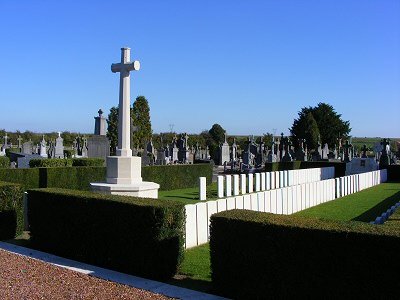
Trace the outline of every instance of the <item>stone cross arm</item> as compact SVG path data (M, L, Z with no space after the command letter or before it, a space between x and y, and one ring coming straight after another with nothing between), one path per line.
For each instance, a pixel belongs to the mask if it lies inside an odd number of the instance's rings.
M111 70L113 73L120 72L122 71L120 70L131 71L136 70L140 70L140 63L139 61L136 61L132 62L128 62L112 64L111 66Z

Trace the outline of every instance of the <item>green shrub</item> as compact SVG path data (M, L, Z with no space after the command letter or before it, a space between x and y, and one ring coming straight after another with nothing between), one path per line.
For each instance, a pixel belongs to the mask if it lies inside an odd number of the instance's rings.
M90 190L90 182L105 182L106 178L106 168L101 166L63 167L40 167L40 162L50 160L63 162L67 161L71 163L74 160L56 159L31 159L37 167L24 169L0 169L0 180L9 182L20 183L24 191L31 188L38 188L55 187L79 190ZM142 177L144 181L148 181L155 182L160 184L160 190L168 190L197 187L199 177L206 177L208 183L212 183L213 167L211 164L198 164L194 165L153 166L142 167ZM100 160L94 159L94 164L100 163Z
M72 166L72 160L68 159L55 158L51 159L31 159L29 162L29 164L30 168L41 167L68 167Z
M213 288L224 296L236 299L261 299L267 295L271 298L294 299L300 295L304 298L313 299L324 298L343 299L397 298L399 283L396 275L400 267L400 263L396 258L398 254L400 242L400 227L379 226L355 221L341 221L269 214L245 210L233 210L211 215L210 255Z
M183 255L185 212L184 205L176 202L142 198L98 194L87 192L57 189L36 189L28 191L28 215L31 233L31 241L36 249L103 267L127 273L156 279L170 277L174 275L182 261Z
M19 168L11 169L0 169L0 181L9 182L15 183L20 185L23 191L27 191L28 189L37 188L39 187L39 168L29 168L17 169Z
M391 181L400 181L400 165L388 165L386 166L382 166L381 169L387 169L388 173L388 180Z
M21 149L19 148L9 148L5 149L6 156L10 157L9 156L12 151L13 152L21 152Z
M316 161L292 161L290 162L283 162L265 163L265 171L270 172L288 170L307 169L314 168L335 167L335 178L345 176L346 164L341 162Z
M24 207L23 196L23 192L20 186L12 183L0 182L0 240L12 239L16 236L21 234L23 230L23 215Z
M198 177L206 177L207 182L210 183L212 182L213 170L213 164L196 164L194 165L176 165L156 166L152 166L142 167L142 177L144 181L148 181L155 182L160 184L160 190L171 190L198 187Z
M84 190L89 191L91 182L106 182L106 167L93 167L89 166L87 167L76 167L40 168L40 188L63 188L75 190Z
M64 157L64 158L69 159L73 158L72 157L75 153L75 149L71 150L65 150L63 151Z
M73 158L72 161L72 166L96 166L101 167L105 165L105 160L102 158Z
M10 159L6 156L0 156L0 168L10 168Z

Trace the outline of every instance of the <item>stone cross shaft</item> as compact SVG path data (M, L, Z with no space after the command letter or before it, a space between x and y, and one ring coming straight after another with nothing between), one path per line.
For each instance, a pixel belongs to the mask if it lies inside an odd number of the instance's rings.
M130 71L139 70L140 68L140 62L138 61L130 62L130 48L126 47L121 48L121 63L111 64L111 71L114 73L119 72L120 74L119 108L118 141L118 147L116 151L116 156L132 156L132 151L130 147Z

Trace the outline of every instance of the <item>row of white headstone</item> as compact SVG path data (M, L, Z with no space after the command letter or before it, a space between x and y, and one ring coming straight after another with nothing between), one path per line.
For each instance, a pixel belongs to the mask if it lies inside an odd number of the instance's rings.
M306 183L318 181L333 178L335 177L335 171L334 167L327 167L325 168L318 168L280 171L270 172L265 172L250 174L221 175L217 177L218 198L234 196L241 194L256 192L285 187ZM202 196L199 200L206 200Z
M387 169L346 176L338 178L317 181L251 193L242 195L227 197L222 199L207 201L186 205L186 234L185 247L188 248L207 243L209 239L209 234L210 216L215 213L235 209L243 209L287 215L351 194L387 181Z

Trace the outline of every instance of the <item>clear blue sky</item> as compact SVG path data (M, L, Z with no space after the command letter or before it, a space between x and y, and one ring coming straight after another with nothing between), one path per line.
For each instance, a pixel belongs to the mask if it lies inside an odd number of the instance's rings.
M0 129L41 132L66 131L92 133L94 129L94 117L100 107L108 114L111 107L118 105L119 75L111 72L110 65L120 60L120 47L131 47L131 59L141 61L141 71L131 73L131 104L138 95L144 95L149 101L153 133L168 132L172 123L176 132L198 133L218 122L230 135L260 135L266 132L287 134L302 107L316 106L320 101L329 104L351 124L351 135L359 137L400 137L400 0L355 1L351 0L313 1L243 1L208 0L194 1L20 1L2 0L0 4L0 102L1 106Z

